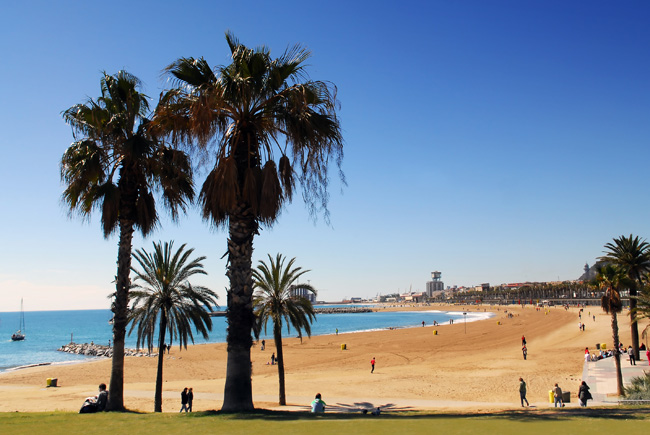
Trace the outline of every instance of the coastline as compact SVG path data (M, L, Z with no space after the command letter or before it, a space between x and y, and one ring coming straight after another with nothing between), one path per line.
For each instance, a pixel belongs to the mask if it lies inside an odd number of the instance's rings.
M529 385L529 402L547 406L549 388L556 382L574 394L582 377L584 348L600 342L611 342L610 318L595 307L585 308L597 317L584 332L578 330L577 310L555 307L545 311L536 311L534 307L462 306L439 305L420 307L399 307L400 310L432 310L486 312L492 310L495 316L482 321L432 326L332 335L312 336L301 341L289 336L284 342L288 405L301 406L311 401L315 392L321 392L327 404L367 402L424 409L466 408L471 410L518 408L517 378L522 375ZM111 366L109 359L63 365L52 365L27 368L0 375L0 411L78 410L83 397L96 393L98 382L108 382ZM195 410L220 410L226 371L226 344L195 344L180 352L176 346L165 358L164 369L163 410L177 412L178 393L186 386L195 388ZM125 361L125 404L130 410L152 411L157 358L127 357ZM273 350L273 343L267 340L267 350L262 352L257 344L250 350L253 369L253 393L256 407L282 409L277 407L277 366L266 365ZM629 343L629 319L621 314L619 318L622 343ZM527 362L521 357L521 334L527 336L529 352ZM59 388L45 388L45 378L59 378ZM370 375L369 359L377 358L377 369ZM341 344L346 344L347 350L341 350Z
M372 308L372 312L380 313L391 312L414 313L422 312L443 315L456 313L463 310L440 310L428 303L410 304L379 304L375 303L363 305ZM37 366L64 363L81 363L93 361L97 354L71 351L62 353L81 358L72 360L63 360L54 358L50 360L41 359L34 362L26 361L17 365L9 366L0 369L0 376L3 373ZM359 328L349 331L340 331L339 334L348 334L420 327L419 320L407 325L394 325L372 328ZM88 337L94 340L95 344L85 343L71 343L63 344L55 350L51 350L52 354L58 354L62 349L73 345L78 346L96 347L99 354L105 352L108 346L97 344L102 340L96 337ZM156 355L147 355L145 351L129 348L125 350L135 355L144 354L140 356L152 357ZM197 346L207 344L216 344L225 343L225 339L221 341L215 341L192 343L187 346ZM468 311L467 322L471 322L484 319L482 317L477 318L472 315L477 313ZM328 335L336 335L332 327L332 332L313 333L312 337ZM331 318L342 313L324 313L319 315ZM437 324L438 328L449 324L445 321ZM80 310L85 312L101 311L103 310ZM288 335L284 338L292 338L294 335ZM272 337L266 336L266 340L272 340ZM360 304L348 304L355 307ZM341 304L325 304L340 306ZM455 306L445 306L450 309ZM439 304L440 308L446 305ZM348 314L360 314L358 313L344 313ZM312 325L312 333L314 328Z

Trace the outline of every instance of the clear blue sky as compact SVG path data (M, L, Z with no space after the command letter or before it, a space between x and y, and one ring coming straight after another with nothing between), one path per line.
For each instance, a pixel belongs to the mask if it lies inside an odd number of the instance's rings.
M17 310L22 296L27 310L108 308L116 269L117 235L104 240L97 215L88 222L69 217L60 200L59 159L72 140L71 130L62 120L60 111L99 94L100 73L125 69L145 82L145 92L155 99L166 86L160 70L179 57L204 57L213 65L229 63L224 34L229 28L248 46L267 45L276 56L297 42L313 50L309 71L311 78L332 81L338 87L345 146L346 189L333 178L330 205L332 225L311 222L300 199L286 209L275 227L263 230L255 242L254 262L276 252L298 258L298 264L313 271L307 275L323 301L424 288L432 270L440 270L446 285L577 279L585 262L593 263L607 241L622 234L650 235L647 167L650 160L650 3L643 1L457 1L261 2L168 1L58 2L44 1L4 2L0 19L0 186L2 246L0 250L0 311ZM224 305L226 233L209 229L195 208L176 225L166 219L149 239L135 238L134 248L150 248L152 241L173 239L208 257L206 284L218 292Z

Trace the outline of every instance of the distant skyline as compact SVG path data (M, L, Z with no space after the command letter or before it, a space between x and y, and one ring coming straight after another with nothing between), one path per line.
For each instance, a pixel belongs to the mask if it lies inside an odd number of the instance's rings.
M179 57L205 57L213 67L230 63L224 34L229 29L247 46L267 45L275 58L297 43L313 51L307 72L312 79L330 81L337 86L345 154L343 165L348 186L342 186L332 169L329 209L332 225L311 221L299 195L272 228L263 228L255 240L254 263L279 252L312 271L305 276L319 291L319 301L409 291L423 291L432 271L440 271L446 286L577 279L603 252L604 244L621 235L650 236L650 205L645 196L650 148L650 2L473 0L418 2L296 2L290 1L233 3L152 1L118 2L105 3L29 1L5 3L0 21L0 78L0 141L3 153L0 163L2 248L0 255L0 312L19 310L21 296L27 310L109 308L117 257L117 235L103 239L98 215L86 222L68 213L61 202L60 157L74 139L60 112L100 93L100 74L124 69L141 79L154 106L160 92L170 86L160 71ZM195 206L174 224L161 209L162 223L150 238L134 237L134 249L151 249L153 241L173 241L193 247L197 255L205 255L208 276L198 282L220 293L220 305L226 305L226 232L203 223ZM197 173L196 188L200 190L205 171Z

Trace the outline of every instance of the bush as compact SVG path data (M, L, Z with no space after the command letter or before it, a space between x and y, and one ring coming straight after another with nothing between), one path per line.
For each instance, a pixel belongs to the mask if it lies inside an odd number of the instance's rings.
M630 387L625 387L626 400L650 400L650 373L645 373L645 376L636 377L632 378Z

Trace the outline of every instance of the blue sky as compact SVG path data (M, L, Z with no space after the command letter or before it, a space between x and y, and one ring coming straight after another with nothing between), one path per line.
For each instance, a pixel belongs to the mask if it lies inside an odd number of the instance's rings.
M593 263L607 241L622 234L649 235L650 207L646 197L650 131L650 4L643 1L456 1L425 2L216 2L212 1L12 2L4 4L0 20L0 147L0 186L2 246L0 250L0 311L17 310L22 296L27 310L108 308L116 269L117 235L103 239L97 215L86 221L68 215L60 200L59 160L73 138L60 112L99 93L100 72L124 69L139 77L153 100L167 85L160 71L179 57L205 57L212 66L229 63L224 31L231 30L247 46L267 45L276 56L297 42L313 51L308 72L312 78L336 83L345 142L344 170L348 187L332 179L330 208L332 225L311 221L300 199L285 209L277 224L256 237L254 262L278 251L297 260L324 301L424 288L431 271L439 270L446 285L577 279L585 262ZM152 241L169 240L187 244L206 257L209 276L202 282L218 292L224 305L226 233L208 228L194 208L176 224L166 219L149 239L135 238L133 247L150 249Z

